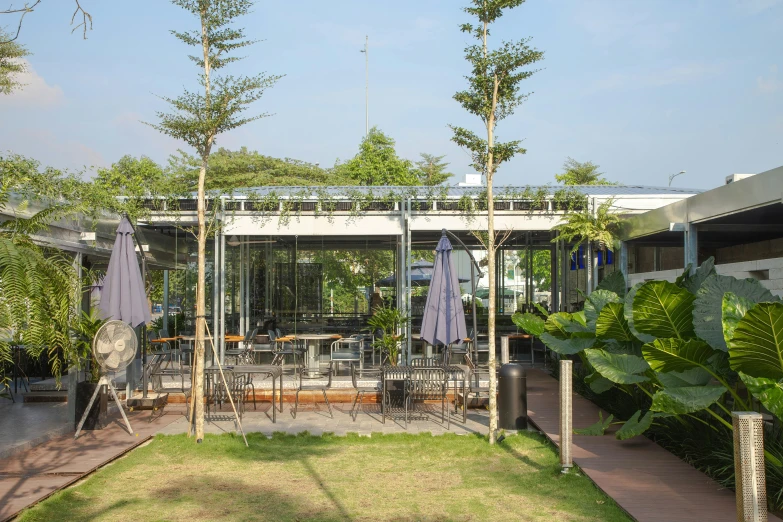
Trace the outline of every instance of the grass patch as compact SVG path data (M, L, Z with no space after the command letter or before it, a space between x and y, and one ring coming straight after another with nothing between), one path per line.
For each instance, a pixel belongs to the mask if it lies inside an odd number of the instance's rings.
M241 438L233 435L209 436L198 446L184 436L157 436L151 444L138 449L78 485L58 493L22 514L21 521L124 520L271 520L279 521L394 520L464 521L497 520L627 521L631 519L585 477L578 474L561 475L556 453L542 436L526 433L508 437L501 443L491 448L482 436L389 435L375 434L370 438L353 435L315 437L305 433L297 436L277 434L270 439L260 434L248 434L249 448L245 448Z

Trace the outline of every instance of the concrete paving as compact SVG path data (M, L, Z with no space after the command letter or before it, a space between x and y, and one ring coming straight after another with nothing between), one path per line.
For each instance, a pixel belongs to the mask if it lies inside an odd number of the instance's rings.
M15 452L31 448L52 438L73 431L67 423L67 403L22 403L20 393L15 404L7 400L0 401L0 459L5 458Z
M426 404L426 416L419 411L417 415L410 417L406 431L404 420L401 414L395 414L394 418L387 418L385 423L381 422L380 404L366 404L358 414L355 422L350 414L350 404L340 404L332 405L333 418L330 417L325 404L308 404L300 405L296 418L292 416L293 404L285 403L283 412L277 412L277 423L272 423L270 403L258 404L258 410L253 410L251 404L242 417L242 427L246 433L257 432L269 436L276 432L296 434L306 431L314 435L329 433L342 436L348 433L370 436L374 433L430 433L437 435L452 433L461 435L472 434L486 434L488 425L488 412L484 409L469 409L467 422L463 423L461 410L455 414L452 408L451 421L448 427L442 418L440 405ZM205 423L205 432L213 434L230 433L239 433L230 407L223 407L220 412L213 414L211 419ZM184 417L161 428L158 433L165 434L187 433L188 423Z

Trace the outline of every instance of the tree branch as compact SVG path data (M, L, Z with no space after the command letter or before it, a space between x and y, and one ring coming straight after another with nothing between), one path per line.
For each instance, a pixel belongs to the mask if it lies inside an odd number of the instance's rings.
M23 7L15 8L11 5L8 9L0 10L0 15L20 15L15 33L10 39L4 40L0 40L0 45L12 42L18 38L26 15L33 12L36 7L40 4L42 0L36 0L31 4L25 3ZM72 33L81 27L83 30L83 38L87 39L86 34L88 30L92 30L92 15L82 7L79 0L74 0L76 7L71 19L70 25L73 25L78 15L81 13L82 22L72 28Z

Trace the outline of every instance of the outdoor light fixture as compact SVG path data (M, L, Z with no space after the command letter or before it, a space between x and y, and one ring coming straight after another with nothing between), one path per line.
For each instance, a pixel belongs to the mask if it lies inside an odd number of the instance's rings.
M750 522L763 522L767 520L767 506L765 472L765 462L763 438L763 420L762 415L756 412L732 412L732 419L734 439L735 485L736 497L737 519Z
M686 173L685 169L677 173L669 175L669 186L671 186L672 182L673 179L678 176Z
M563 473L567 473L573 465L571 453L572 432L572 381L573 361L565 359L560 361L560 378L559 382L560 386L559 392L560 404L559 430L560 440L560 461Z
M242 244L256 244L275 243L278 241L274 240L268 240L246 241L240 241L237 235L232 235L226 242L226 244L233 247L238 246Z

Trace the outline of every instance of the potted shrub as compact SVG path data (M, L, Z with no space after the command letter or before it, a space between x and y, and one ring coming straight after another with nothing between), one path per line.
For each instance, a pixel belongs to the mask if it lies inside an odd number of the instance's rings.
M374 310L374 314L368 321L370 332L374 335L373 348L382 353L386 353L389 358L389 364L393 365L397 365L400 354L400 345L407 340L404 333L398 334L398 329L404 329L409 322L410 318L397 309L389 307L379 307ZM382 331L383 335L379 337L375 336L377 331Z
M76 414L76 424L80 421L94 392L100 377L100 368L92 354L92 341L105 320L98 317L97 312L94 308L90 313L84 312L73 321L72 332L74 336L74 346L78 359L85 364L84 368L87 376L87 381L77 383L75 408ZM102 429L107 423L107 395L106 390L102 390L92 407L81 429L88 430Z

